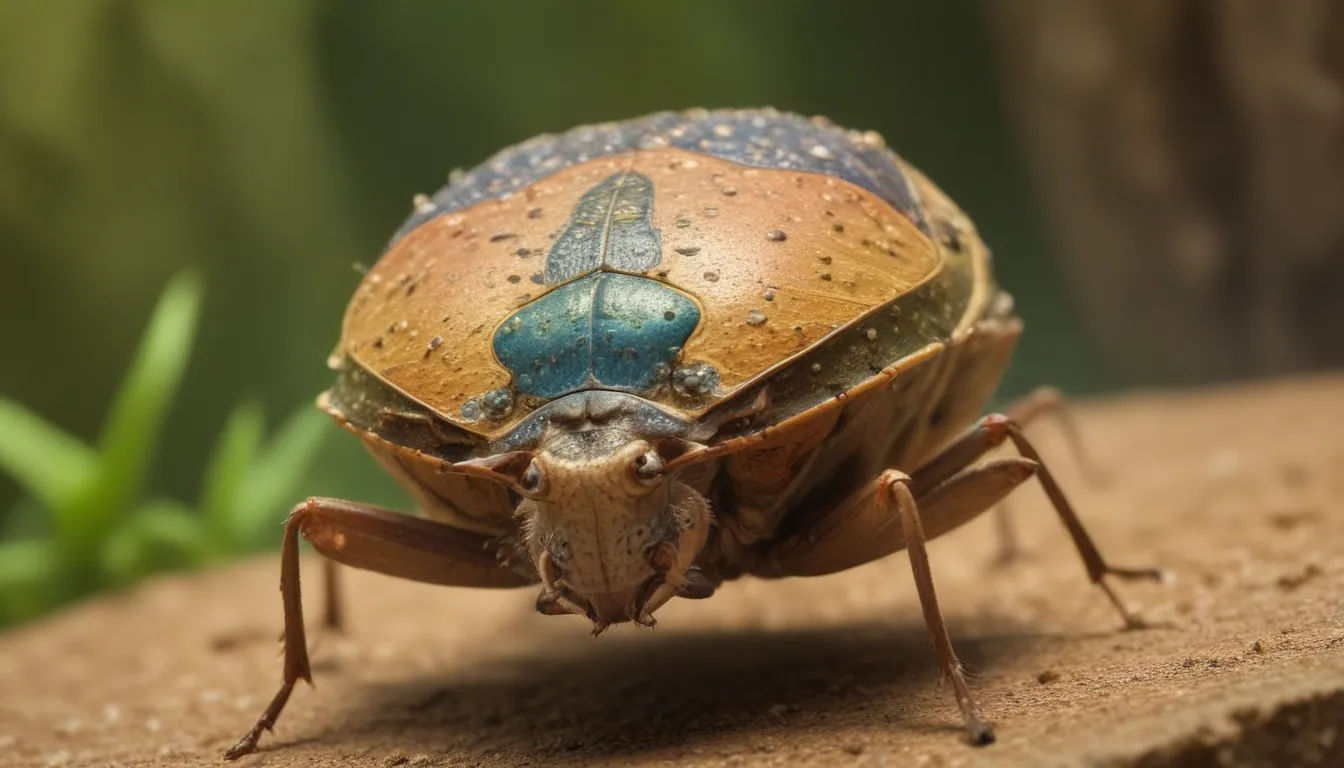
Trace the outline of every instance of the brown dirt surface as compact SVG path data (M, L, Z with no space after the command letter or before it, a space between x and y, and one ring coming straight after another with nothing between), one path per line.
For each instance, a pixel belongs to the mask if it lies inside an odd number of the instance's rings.
M536 615L533 590L487 592L431 587L349 572L349 635L313 634L316 689L300 686L278 726L240 766L1042 766L1344 765L1344 375L1191 392L1139 394L1084 404L1078 411L1086 440L1111 477L1100 487L1084 481L1053 424L1032 430L1105 554L1118 564L1164 564L1177 583L1119 585L1128 602L1165 628L1125 632L1101 592L1090 585L1068 539L1035 486L1017 492L1011 507L1026 553L1012 565L994 565L996 526L988 515L932 543L930 556L945 611L983 709L998 727L999 743L982 749L964 744L952 695L939 682L904 554L829 578L730 584L709 601L677 601L662 610L655 631L623 625L594 640L583 619ZM0 635L0 766L221 765L220 753L247 729L273 692L280 673L278 559L270 556L212 572L162 578ZM310 618L321 594L309 589ZM305 563L310 586L320 571Z

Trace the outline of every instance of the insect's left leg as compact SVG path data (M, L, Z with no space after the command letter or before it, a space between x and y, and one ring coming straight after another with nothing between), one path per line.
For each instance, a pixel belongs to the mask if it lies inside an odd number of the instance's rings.
M912 479L912 489L918 498L935 491L937 486L954 481L986 453L1010 440L1021 456L1038 464L1036 474L1048 498L1070 535L1092 581L1100 587L1119 612L1129 628L1139 628L1147 625L1127 608L1105 579L1109 576L1129 580L1137 579L1162 580L1165 576L1163 569L1152 567L1135 568L1112 566L1107 563L1038 453L1023 434L1019 423L1002 414L991 414L983 418L970 430L917 472Z

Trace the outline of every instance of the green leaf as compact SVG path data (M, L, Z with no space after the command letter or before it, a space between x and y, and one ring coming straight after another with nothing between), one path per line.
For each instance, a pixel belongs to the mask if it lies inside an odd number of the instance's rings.
M96 492L71 515L87 519L60 521L87 536L105 536L117 515L128 509L143 487L151 466L160 429L170 409L190 354L200 302L200 288L195 276L181 273L169 282L153 314L134 361L113 402L100 442L102 469Z
M242 542L242 533L235 512L264 437L264 418L260 405L252 400L237 406L230 415L216 445L204 475L199 510L215 545L227 549L237 548Z
M26 492L50 509L67 505L91 479L97 464L94 452L81 442L14 401L0 396L0 469L11 475Z
M236 509L237 530L241 532L243 547L253 547L273 543L278 540L279 525L283 522L285 510L299 501L298 486L330 433L332 422L328 415L309 405L297 410L279 427L271 441L253 464Z
M45 506L31 496L25 494L0 520L0 541L43 538L49 537L52 533L51 518Z
M56 582L59 575L59 559L55 548L49 540L31 539L0 543L0 625L35 616L50 609L55 602L51 587Z
M124 585L146 575L162 570L200 565L210 560L208 542L200 518L184 505L170 500L154 500L139 508L103 541L100 556L102 575L111 583Z

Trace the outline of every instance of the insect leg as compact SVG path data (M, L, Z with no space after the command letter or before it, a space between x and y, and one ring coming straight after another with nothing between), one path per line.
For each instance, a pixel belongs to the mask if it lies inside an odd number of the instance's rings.
M990 414L915 474L912 480L912 490L918 498L961 469L970 465L986 453L1009 440L1022 456L1039 464L1036 474L1048 498L1074 542L1092 581L1100 587L1122 616L1127 627L1134 628L1145 626L1142 620L1130 612L1106 580L1107 576L1125 579L1144 579L1161 580L1164 576L1162 569L1153 567L1133 568L1112 566L1107 563L1038 453L1023 433L1019 424L1007 416L1000 414Z
M224 753L226 760L235 760L254 751L263 732L272 729L288 701L295 683L301 678L311 684L311 669L307 652L300 589L298 534L310 501L293 510L286 525L281 552L281 590L284 609L284 661L281 687L248 733Z
M1105 475L1092 460L1081 438L1077 424L1060 391L1053 387L1039 387L1024 397L1006 406L1002 413L1025 429L1042 416L1053 416L1062 429L1070 450L1088 481L1099 486L1104 482ZM995 561L1000 564L1008 564L1021 557L1021 549L1008 502L1002 502L995 510L994 519L998 530L999 546Z
M878 503L889 515L892 504L898 513L925 621L944 676L952 685L957 703L961 711L968 738L974 745L985 745L994 742L993 728L984 721L978 706L973 699L954 649L938 604L926 549L924 532L908 476L896 470L887 470L880 477L878 483Z
M311 498L293 509L286 525L281 554L281 588L285 628L282 686L249 732L224 754L230 761L254 752L264 731L272 730L299 679L312 683L300 591L299 535L303 536L320 553L332 561L401 578L451 586L512 587L535 583L536 578L512 569L498 559L491 538L425 519L367 505L330 498Z
M788 576L817 576L846 570L889 555L907 547L905 534L885 506L878 501L883 495L884 480L879 476L843 501L821 511L805 526L789 538L769 542L758 548L750 572L765 578ZM918 503L925 539L930 540L950 531L985 512L1034 474L1038 466L1034 460L1012 457L967 466L935 484L929 482L930 475L918 471L908 483Z
M326 559L324 565L325 596L323 625L331 631L340 632L344 630L344 616L340 574L338 565L334 560Z
M1062 393L1055 387L1039 387L1020 399L1012 402L1001 413L1025 430L1040 417L1053 417L1058 423L1062 430L1069 449L1088 482L1098 485L1105 484L1106 473L1093 459L1087 450L1075 418Z

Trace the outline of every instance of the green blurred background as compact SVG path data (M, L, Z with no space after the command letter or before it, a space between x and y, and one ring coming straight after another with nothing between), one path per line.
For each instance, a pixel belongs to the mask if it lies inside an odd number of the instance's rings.
M336 340L340 315L359 277L352 265L375 261L386 238L409 212L412 194L440 188L451 168L472 166L508 143L579 124L689 107L771 105L881 132L898 152L927 172L971 213L998 256L1002 282L1015 294L1029 329L1003 394L1050 382L1078 394L1133 384L1118 364L1103 369L1064 290L1005 114L981 11L971 2L437 2L345 3L314 0L185 3L175 0L8 0L0 8L0 392L77 436L93 439L161 290L184 267L196 271L206 292L198 336L181 390L168 416L149 485L155 495L196 499L204 466L230 411L245 397L258 398L272 423L306 404L331 380L323 361ZM356 442L333 428L295 495L327 494L386 504L405 503ZM0 477L0 516L21 502L19 487ZM273 510L277 544L285 508Z

